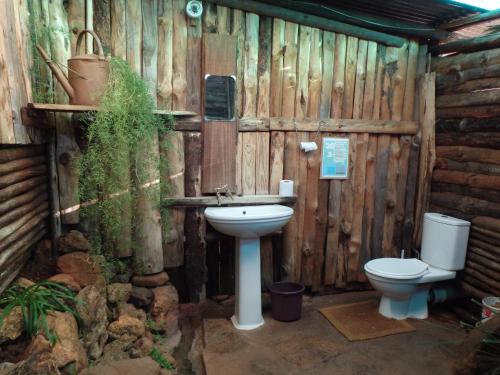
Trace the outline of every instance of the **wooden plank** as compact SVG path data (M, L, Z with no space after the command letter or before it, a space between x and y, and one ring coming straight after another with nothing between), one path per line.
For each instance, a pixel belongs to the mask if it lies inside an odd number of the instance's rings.
M298 232L297 228L298 218L296 212L284 228L282 266L284 279L296 282L300 280L300 263L301 257L298 240ZM297 195L299 190L298 185L299 175L297 166L299 163L299 142L298 133L294 132L290 132L285 135L284 157L284 179L294 180L294 194Z
M412 120L414 111L415 100L416 84L417 70L419 51L419 45L417 41L412 40L409 44L408 55L408 59L406 75L406 79L404 95L404 102L402 116L402 120Z
M230 9L226 7L222 6L218 6L216 7L217 19L217 33L220 34L229 34L230 26Z
M274 117L279 117L283 113L281 113L283 93L284 59L285 47L285 22L280 19L276 18L273 19L272 50L270 86L270 115Z
M249 194L254 195L256 192L256 158L257 144L258 134L254 133L244 133L242 140L243 144L242 165L242 190L243 194Z
M368 45L366 41L361 40L358 44L358 50L355 76L354 97L352 116L353 119L360 119L363 114L365 87L367 71L367 63ZM370 103L366 104L370 106Z
M271 83L270 79L271 71L271 58L272 36L272 18L264 17L260 20L259 39L258 62L258 89L257 112L257 116L262 117L269 117L270 113L270 101Z
M367 50L366 67L363 103L362 113L360 117L364 119L371 119L374 111L375 87L376 80L377 60L377 44L373 42L368 42Z
M334 69L332 98L331 111L330 117L337 119L342 117L342 107L344 91L345 67L346 62L347 46L347 36L340 34L336 34Z
M259 43L259 16L251 13L246 13L246 25L245 29L246 33L245 46L244 73L243 81L244 89L244 93L243 116L253 116L257 110L257 104L258 82L257 78Z
M201 83L202 55L201 48L202 28L200 19L195 20L191 19L188 26L187 53L187 98L186 109L199 113L201 113Z
M337 266L339 261L338 260L340 254L339 243L340 234L341 230L340 225L340 211L342 202L341 193L342 182L339 180L331 180L330 182L328 202L328 224L326 244L325 255L325 271L324 284L329 285L335 284L336 282L338 270Z
M185 10L186 2L185 0L175 0L173 3L173 45L175 49L175 53L173 53L172 62L173 73L172 82L172 108L178 110L185 110L187 106L187 40L188 36L187 29L187 18Z
M236 76L237 80L236 91L236 113L237 117L241 117L243 114L244 92L244 77L245 55L245 31L246 27L245 22L245 13L242 11L237 9L233 9L231 35L236 38Z
M93 29L99 37L101 41L105 55L109 55L111 51L111 0L93 0L92 3L93 9L92 16L93 20L92 25L93 25Z
M202 192L207 193L214 192L215 189L226 184L234 191L236 191L236 162L235 157L237 149L237 124L233 121L228 122L204 121L202 129L203 135ZM227 35L205 34L203 40L203 75L207 74L222 75L232 75L236 74L236 38Z
M160 148L160 155L161 159L160 170L160 178L162 193L162 197L184 197L185 164L184 135L180 132L174 131L167 134L161 141L168 142L168 148ZM165 212L161 210L162 218L162 235L163 257L165 267L178 267L184 265L184 232L185 210L178 208L172 208Z
M243 193L242 175L243 163L243 133L239 132L238 135L237 143L236 164L235 170L236 180L236 191L238 195L242 195Z
M9 88L10 88L7 56L7 49L4 30L0 30L0 142L4 144L10 144L15 143L15 138L13 125L11 100ZM11 80L15 77L11 77L10 80Z
M319 291L323 283L324 272L323 271L325 267L325 247L327 236L328 212L328 207L329 189L330 181L322 179L318 183L318 204L317 215L315 219L316 223L315 238L315 253L313 271L312 291ZM321 168L319 164L318 169Z
M88 106L78 105L62 104L40 103L28 103L27 107L31 110L40 111L52 112L59 113L70 113L93 112L100 110L97 106ZM158 115L163 116L171 115L177 117L185 117L198 115L198 113L196 112L185 110L165 110L159 109L157 110L153 110L153 113Z
M462 70L478 67L483 67L500 63L500 47L495 49L469 53L462 53L452 56L437 57L432 59L431 64L431 71L433 71L437 74L447 74L458 67Z
M335 57L335 33L325 31L323 34L323 47L322 51L323 67L323 71L321 91L320 118L329 118L331 110L331 100L333 84L333 72Z
M172 109L172 99L173 57L173 5L172 0L160 0L158 4L158 54L157 52L158 66L157 77L158 83L157 100L159 108L170 110Z
M347 51L345 67L344 89L342 107L342 118L352 118L353 114L353 109L356 79L356 70L358 50L358 39L354 37L350 36L347 39Z
M432 54L436 55L440 54L459 53L468 53L487 50L500 47L500 36L496 33L489 33L489 34L470 37L471 38L461 38L457 40L454 40L433 46L429 50Z
M262 132L260 133L256 133L257 137L256 141L255 172L255 190L256 194L269 194L270 166L270 133L266 132Z
M306 118L305 119L283 118L270 118L270 130L275 131L317 131L321 120L321 131L349 133L362 133L385 134L416 134L418 127L418 123L411 121L377 120L351 119L328 119L322 120Z
M442 182L460 185L468 186L474 188L500 190L500 176L488 175L485 174L471 173L459 171L436 169L432 176L432 181L438 182Z
M61 212L62 212L61 220L63 224L78 224L79 218L78 177L76 163L79 156L80 150L76 142L73 128L71 122L71 118L66 114L56 114L55 118L57 141L56 157L59 181L59 196ZM51 37L51 45L59 47L52 51L51 59L61 62L65 62L70 56L70 47L67 42L68 29L66 15L61 2L56 1L49 4L50 19ZM60 103L67 103L67 95L60 85L55 85L54 90L54 96L56 101Z
M147 190L139 188L133 207L135 223L133 234L135 271L136 274L151 274L161 272L164 268L162 238L161 215L159 210L160 196L160 185L154 185ZM157 60L156 56L157 40L157 22L151 22L152 19L156 19L158 13L157 4L154 0L146 0L141 3L139 9L131 8L127 14L127 41L134 40L132 44L127 43L127 57L132 67L142 74L144 81L149 84L152 96L156 105ZM159 159L160 161L158 134L155 134L150 144L152 150L138 154L138 164L147 166L147 170L144 171L147 182L160 180ZM134 31L139 33L139 39L135 40L136 36L130 34ZM133 177L133 184L137 186L141 182ZM144 158L152 158L156 163L147 162ZM131 2L127 2L127 8L129 7ZM132 52L131 48L138 49Z
M433 173L434 164L436 156L435 143L435 107L434 103L435 95L435 73L427 73L420 83L419 91L420 101L421 139L421 145L416 202L414 240L417 245L420 243L422 226L423 215L427 210L429 202L430 190L430 183Z
M298 25L290 22L285 22L285 43L283 68L284 72L283 81L283 89L282 116L291 117L295 117L295 101L297 81L297 63L298 41Z
M299 25L299 44L298 49L297 72L297 83L295 95L295 117L299 119L307 117L307 113L309 92L309 70L311 43L311 38L312 28L307 26Z
M126 57L127 61L133 70L141 76L142 50L141 46L142 40L142 13L141 2L136 1L130 2L127 1L126 6Z
M473 162L495 164L500 164L500 150L485 148L476 147L460 146L437 146L436 149L436 155L441 158L448 158L452 160L464 162Z
M285 132L271 132L270 161L269 194L279 194L279 182L283 179L284 173L284 156L285 136Z
M491 105L496 105L500 104L500 90L485 90L483 91L478 91L469 93L465 93L446 95L441 95L436 98L436 104L437 108L467 107L468 106Z
M202 27L203 33L216 33L217 31L217 7L215 4L207 3L205 4L204 5L204 9L202 17L203 17L203 23Z
M313 282L314 266L315 258L321 256L320 252L315 243L318 209L318 188L320 173L320 163L321 153L317 152L306 153L307 163L307 179L305 189L305 199L303 215L303 239L301 244L300 242L302 260L301 265L302 266L301 279L302 283L308 286L312 286ZM321 138L314 132L309 138L310 141L314 141L321 144Z
M195 208L187 208L185 216L185 224L184 231L187 235L185 239L185 267L186 283L188 288L190 301L195 303L199 302L205 298L204 286L207 279L207 269L205 233L206 231L206 221L203 214L203 209ZM184 133L185 164L187 167L185 170L185 194L189 197L195 197L201 195L201 176L202 154L202 133Z
M276 195L264 194L266 195L258 195L250 194L252 195L238 196L232 196L234 198L222 197L221 202L221 206L244 205L273 204L291 204L296 201L296 197L287 197ZM178 198L166 197L163 202L162 205L166 207L200 207L219 206L218 201L216 196L191 196L189 197L184 197ZM187 189L185 194L188 194Z
M310 52L308 90L309 90L308 97L307 116L315 118L320 117L320 111L322 87L322 78L323 64L322 60L323 48L322 49L323 38L322 31L313 27L311 34L311 47Z

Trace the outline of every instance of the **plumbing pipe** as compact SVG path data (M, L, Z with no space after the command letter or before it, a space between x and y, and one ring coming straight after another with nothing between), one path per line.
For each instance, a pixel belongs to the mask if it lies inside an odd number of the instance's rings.
M85 28L88 30L93 30L93 0L86 0L85 5ZM85 37L86 43L86 53L88 54L92 54L93 52L93 39L92 37L88 32Z
M463 296L463 294L458 288L452 287L434 287L429 290L428 300L429 304L433 304L445 302L444 301L457 299Z

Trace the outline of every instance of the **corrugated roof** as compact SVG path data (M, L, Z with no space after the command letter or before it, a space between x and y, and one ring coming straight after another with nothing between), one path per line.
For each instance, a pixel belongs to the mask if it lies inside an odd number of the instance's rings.
M485 10L464 4L452 3L442 0L350 0L322 0L313 2L328 6L361 12L367 14L376 16L397 19L403 21L413 22L423 24L430 26L435 26L441 23L468 16Z

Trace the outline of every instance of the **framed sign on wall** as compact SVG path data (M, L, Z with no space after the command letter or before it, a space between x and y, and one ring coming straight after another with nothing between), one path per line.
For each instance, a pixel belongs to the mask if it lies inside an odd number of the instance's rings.
M349 138L323 138L322 148L321 169L320 179L348 179L349 161Z

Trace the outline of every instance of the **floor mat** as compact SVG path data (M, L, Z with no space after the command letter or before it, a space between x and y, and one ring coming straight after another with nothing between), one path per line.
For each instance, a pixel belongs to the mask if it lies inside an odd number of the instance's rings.
M370 300L361 302L349 304L333 306L321 309L319 310L329 322L336 328L350 341L355 341L371 339L395 334L411 332L416 330L411 324L404 320L388 319L378 313L378 308L379 302L376 300Z

